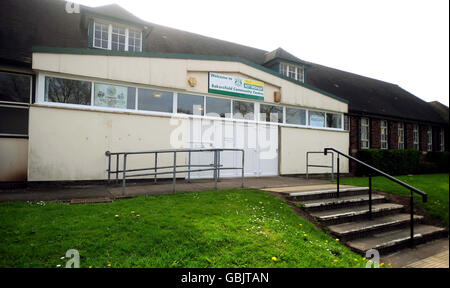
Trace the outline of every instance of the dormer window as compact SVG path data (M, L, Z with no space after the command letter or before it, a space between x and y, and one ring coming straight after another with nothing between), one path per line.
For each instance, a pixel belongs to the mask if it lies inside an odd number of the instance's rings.
M107 24L95 21L94 23L93 44L94 48L119 51L140 52L142 51L142 32L128 27L112 24Z
M280 63L280 74L301 82L304 82L304 69L302 66L292 65L293 64Z

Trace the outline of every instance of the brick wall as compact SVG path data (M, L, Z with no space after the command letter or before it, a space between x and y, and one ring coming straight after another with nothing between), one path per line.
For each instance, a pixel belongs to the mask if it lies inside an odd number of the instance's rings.
M377 119L371 119L370 124L370 132L371 130L370 137L370 147L373 149L380 149L381 147L381 120Z
M414 124L410 123L406 123L405 126L405 148L408 149L414 149Z
M427 147L428 139L427 132L428 126L420 125L420 129L419 127L420 132L419 139L420 139L419 143L420 147L420 151L427 151Z
M394 121L388 121L388 141L389 149L398 149L398 123Z

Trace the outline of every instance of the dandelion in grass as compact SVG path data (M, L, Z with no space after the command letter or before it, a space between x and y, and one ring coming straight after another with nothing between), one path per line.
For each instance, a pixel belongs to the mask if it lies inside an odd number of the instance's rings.
M278 258L276 257L272 257L272 260L275 262L279 261L278 260Z
M388 263L388 266L391 267L392 265L392 263Z
M94 267L90 266L87 268L91 269Z
M110 268L111 268L111 264L108 264L107 267Z
M135 214L135 211L131 211L131 214Z
M335 238L336 242L339 242L340 240L336 238L336 240Z
M336 259L333 260L334 263L338 263L340 261Z
M118 218L119 218L119 215L117 214L113 217Z
M385 264L386 263L380 263L380 267L383 267Z

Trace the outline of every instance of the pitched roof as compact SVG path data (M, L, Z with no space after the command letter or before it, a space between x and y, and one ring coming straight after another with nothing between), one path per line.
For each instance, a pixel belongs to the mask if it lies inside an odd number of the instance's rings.
M288 52L280 47L275 50L272 51L265 54L264 64L266 64L277 59L287 60L290 61L301 64L306 64L307 62L302 60L299 58Z
M397 85L305 61L280 48L273 51L267 51L151 23L140 19L118 5L113 4L97 7L81 6L83 11L130 22L149 27L144 32L145 51L152 53L170 53L215 56L237 57L254 63L258 65L264 65L275 59L283 59L305 65L309 65L306 71L306 82L310 85L349 101L349 110L354 113L369 114L399 118L440 123L449 123L426 102L418 98ZM8 61L12 60L21 63L31 63L31 46L45 46L79 48L88 48L87 26L82 24L84 16L71 14L69 18L64 11L65 2L60 0L1 0L0 5L0 58ZM15 13L6 13L6 11L15 11ZM40 17L43 13L48 17Z
M448 123L449 121L449 107L437 101L432 101L434 102L429 102L429 103L437 113L439 113L442 118Z
M316 64L312 64L307 71L307 81L309 84L350 101L349 110L350 113L364 114L371 114L389 117L440 123L445 122L434 110L428 103L408 92L397 85L324 66Z

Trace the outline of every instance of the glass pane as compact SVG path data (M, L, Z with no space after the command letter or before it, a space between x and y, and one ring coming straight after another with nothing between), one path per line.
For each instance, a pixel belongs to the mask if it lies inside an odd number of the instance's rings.
M135 100L136 88L132 87L119 86L108 84L95 83L94 96L94 106L103 107L107 107L125 109L135 109Z
M286 122L287 124L302 125L306 125L306 110L290 108L286 108Z
M206 115L212 117L231 118L231 100L218 98L207 97L206 100Z
M261 104L260 107L260 120L263 121L277 123L283 123L283 109L282 107L269 105Z
M330 128L335 128L339 129L342 128L342 115L338 114L335 114L327 113L327 127Z
M233 101L233 118L235 119L239 119L254 120L254 103L239 101Z
M45 97L45 101L50 102L61 103L65 103L85 105L91 105L91 82L65 79L50 77L46 77Z
M28 108L1 107L0 108L0 134L28 135L28 115L29 111Z
M160 91L148 89L138 89L138 110L152 111L172 113L173 111L173 93L171 92Z
M15 102L26 103L30 103L30 93L31 77L26 75L16 74L10 73L0 72L0 101Z
M309 114L309 125L313 127L325 127L325 113L323 112L310 111Z
M204 98L203 96L199 96L184 94L178 94L178 113L192 115L199 115L203 116L204 114Z

